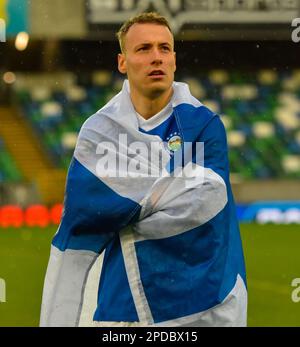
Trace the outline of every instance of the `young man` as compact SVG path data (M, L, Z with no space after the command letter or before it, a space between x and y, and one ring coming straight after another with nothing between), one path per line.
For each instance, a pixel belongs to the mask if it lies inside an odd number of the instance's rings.
M173 35L165 18L155 13L143 13L124 23L118 34L121 50L118 59L119 72L128 75L121 92L99 111L85 122L80 132L73 159L68 174L64 213L60 227L52 242L51 254L45 282L41 318L41 326L74 326L83 325L116 326L246 326L247 299L246 280L242 248L230 184L225 131L219 117L204 106L190 94L188 85L174 81L176 66ZM99 264L99 255L105 250L102 271Z

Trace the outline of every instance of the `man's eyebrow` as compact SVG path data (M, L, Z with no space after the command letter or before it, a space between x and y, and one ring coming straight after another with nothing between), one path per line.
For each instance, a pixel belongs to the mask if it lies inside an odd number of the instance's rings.
M147 42L141 42L143 43L139 43L134 46L133 49L136 49L140 47L149 46L152 44Z
M148 45L152 45L152 43L148 42L144 42L137 44L136 47L141 46Z
M151 42L143 42L138 44L134 47L137 48L143 46L150 46L154 44ZM171 47L172 46L171 43L167 42L162 42L158 44L160 45L158 46L163 46L167 45Z

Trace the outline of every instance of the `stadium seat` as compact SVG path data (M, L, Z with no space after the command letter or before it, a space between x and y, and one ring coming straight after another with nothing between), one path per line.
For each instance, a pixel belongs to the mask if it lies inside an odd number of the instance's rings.
M298 155L287 155L283 157L282 164L284 169L287 174L291 174L298 173L300 172L300 154Z
M241 131L235 130L231 130L233 131L229 131L227 137L228 141L228 145L231 147L240 147L244 144L246 139L244 133Z
M212 70L208 75L209 78L211 82L212 83L216 85L223 85L228 82L229 78L229 75L227 71L223 70Z
M277 81L278 75L276 71L268 69L270 70L262 70L258 72L258 82L262 84L263 85L272 85Z
M79 102L85 100L87 96L87 92L86 91L83 87L77 86L74 85L66 91L66 95L68 100L71 101Z
M41 112L44 118L52 118L61 117L62 115L62 109L61 105L57 102L53 101L48 101L43 104L41 108Z
M112 75L110 71L104 70L99 70L101 71L96 71L92 74L92 78L94 85L101 86L109 86L112 80Z
M286 108L280 108L278 109L277 109L275 114L275 118L279 124L285 128L287 130L289 130L298 129L300 125L300 120L298 116L295 112L290 110Z
M51 99L51 90L48 88L44 86L45 87L38 86L40 87L37 87L33 88L30 92L31 97L33 101L42 102L46 101Z
M221 118L222 121L226 130L230 130L232 127L232 121L231 117L230 117L226 115L222 115Z
M77 139L77 133L75 132L65 132L67 133L63 133L62 136L61 142L63 147L67 150L74 150L75 148L76 143Z
M203 87L198 79L191 77L187 78L185 78L184 77L183 82L188 84L193 95L200 100L204 100L202 99L205 98L206 94L205 88Z
M212 111L215 113L220 114L220 106L218 102L213 100L205 100L204 99L203 104L207 107Z
M254 123L252 128L253 130L253 134L258 138L267 138L274 137L275 135L275 129L273 123L261 121L259 122Z

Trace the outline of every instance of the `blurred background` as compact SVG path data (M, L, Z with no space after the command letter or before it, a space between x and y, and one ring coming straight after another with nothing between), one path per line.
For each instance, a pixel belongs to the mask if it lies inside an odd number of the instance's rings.
M76 142L78 131L85 120L99 109L120 90L124 77L117 71L117 55L120 49L114 35L123 21L137 13L148 10L156 10L168 18L175 34L177 58L176 80L189 83L192 92L201 102L220 115L227 130L232 185L239 217L248 273L249 305L249 326L300 326L300 292L298 297L295 279L300 277L299 253L300 235L300 21L292 24L293 19L300 18L300 0L294 0L33 0L0 0L0 115L0 326L38 326L43 281L49 255L51 240L60 221L66 174Z

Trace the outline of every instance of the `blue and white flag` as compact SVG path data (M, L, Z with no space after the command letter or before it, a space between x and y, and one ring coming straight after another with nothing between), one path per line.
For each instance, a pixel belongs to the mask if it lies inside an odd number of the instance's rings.
M68 174L63 215L61 223L52 243L50 259L45 280L40 325L45 326L77 326L84 325L115 326L246 326L247 300L246 280L242 247L233 198L230 185L226 137L223 125L219 118L192 96L186 83L174 82L171 107L178 131L167 142L154 133L141 131L136 114L130 98L129 84L126 80L120 93L82 125ZM101 269L100 255L105 251L104 260Z

